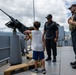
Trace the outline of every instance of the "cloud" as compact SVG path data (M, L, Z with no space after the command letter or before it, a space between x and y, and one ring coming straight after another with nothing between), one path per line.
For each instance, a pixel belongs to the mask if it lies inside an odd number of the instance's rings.
M35 12L35 20L36 20L40 21L42 25L41 28L41 30L44 26L44 24L46 21L45 17L46 17L48 13L49 15L49 13L53 15L53 20L60 24L61 26L65 26L64 27L67 32L69 30L67 20L71 15L69 10L68 9L69 6L71 6L71 4L76 3L76 1L74 0L34 0ZM33 0L0 0L0 8L2 9L10 15L17 19L25 25L28 26L32 26L33 24L34 19L33 16ZM10 29L5 26L5 23L10 20L5 14L0 11L0 32L1 30L4 31L6 30L10 31Z

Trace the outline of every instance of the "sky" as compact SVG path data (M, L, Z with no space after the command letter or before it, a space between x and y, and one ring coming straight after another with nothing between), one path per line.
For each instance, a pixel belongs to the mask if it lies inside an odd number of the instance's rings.
M34 18L36 22L37 21L40 21L41 23L41 28L39 29L43 30L45 22L47 21L45 17L49 14L52 14L53 16L53 21L57 22L60 26L64 26L64 30L67 31L69 31L69 27L67 26L69 26L67 22L68 18L72 15L71 14L70 10L67 9L73 4L76 4L76 0L7 0L0 0L0 9L1 9L3 10L11 16L15 18L16 19L17 19L26 26L31 27L29 26L33 26ZM11 20L8 18L10 17L7 17L4 13L0 11L0 31L4 31L7 32L12 31L12 29L7 27L5 24L6 23ZM33 8L33 4L34 5L34 8ZM34 1L34 4L33 3L33 1ZM34 12L33 10L33 9L34 9ZM35 19L34 17L35 15Z

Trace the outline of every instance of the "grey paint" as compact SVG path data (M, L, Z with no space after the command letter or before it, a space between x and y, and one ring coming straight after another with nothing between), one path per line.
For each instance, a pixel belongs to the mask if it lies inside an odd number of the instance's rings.
M10 38L12 38L12 33L11 33L8 35L7 33L4 33L0 34L0 63L6 60L9 60L10 58ZM15 41L12 43L16 44L14 43L18 41L17 40L21 40L20 41L19 44L20 42L20 49L21 51L25 49L26 51L27 49L27 41L25 41L23 37L25 37L23 35L19 35L16 37L19 38ZM19 36L20 37L18 37L18 36ZM17 46L16 45L16 47L17 47ZM13 50L14 50L14 49L13 48Z
M4 61L9 59L10 49L10 37L8 36L0 36L0 62Z
M10 64L13 65L22 63L21 50L20 41L19 40L19 36L17 35L12 35L10 39Z

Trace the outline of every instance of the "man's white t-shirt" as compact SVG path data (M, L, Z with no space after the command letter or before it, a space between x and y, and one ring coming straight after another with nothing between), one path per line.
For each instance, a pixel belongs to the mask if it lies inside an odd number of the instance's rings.
M42 40L42 32L39 30L34 30L30 33L32 33L32 50L37 51L43 51L43 47Z

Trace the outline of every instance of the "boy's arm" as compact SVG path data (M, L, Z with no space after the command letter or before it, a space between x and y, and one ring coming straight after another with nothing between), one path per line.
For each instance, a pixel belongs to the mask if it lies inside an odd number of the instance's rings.
M46 44L45 43L45 39L42 38L43 50L45 50Z
M26 36L25 40L26 39L27 42L30 38L29 34L31 34L31 30L27 30L23 32Z
M44 37L46 32L45 29L42 37L43 47L44 51L46 46L45 41Z
M27 34L25 40L28 41L30 39L29 34Z
M27 30L23 32L25 35L32 33L31 32L31 30Z

